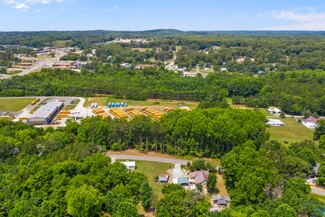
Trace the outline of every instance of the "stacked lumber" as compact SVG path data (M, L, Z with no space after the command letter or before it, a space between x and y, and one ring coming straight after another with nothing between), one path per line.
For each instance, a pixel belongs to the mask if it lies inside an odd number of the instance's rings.
M142 111L146 114L152 117L153 119L158 120L165 114L161 112L154 108L150 107L145 107L142 109L140 110Z
M102 117L103 118L108 116L105 111L101 108L96 108L91 111L98 116Z
M165 107L163 111L165 112L169 112L175 109L172 107L166 107L166 109Z
M63 111L59 111L61 112L57 115L56 120L67 119L71 113L70 111L66 110L61 110Z
M144 115L143 113L138 110L134 108L128 108L124 110L132 117Z
M118 118L128 118L128 114L123 110L119 108L112 108L109 110L111 114Z

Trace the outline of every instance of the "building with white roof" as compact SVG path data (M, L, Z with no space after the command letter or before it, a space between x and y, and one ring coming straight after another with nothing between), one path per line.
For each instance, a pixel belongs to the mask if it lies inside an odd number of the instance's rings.
M271 126L285 126L285 125L281 120L275 119L268 119L268 120L267 124Z
M131 171L136 169L136 162L134 161L126 161L124 162L120 162L123 164L127 167L127 169Z
M41 106L34 114L30 116L27 122L28 124L37 125L43 125L50 124L55 117L60 111L64 106L64 103L57 101L53 101Z

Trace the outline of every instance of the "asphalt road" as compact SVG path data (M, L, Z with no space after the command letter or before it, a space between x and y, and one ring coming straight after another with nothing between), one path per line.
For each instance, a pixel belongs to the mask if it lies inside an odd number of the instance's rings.
M186 165L188 161L186 160L175 159L169 158L164 158L156 157L144 156L126 155L117 155L105 154L110 157L111 157L112 161L114 161L118 159L125 160L145 161L158 162L165 163L178 164L182 165Z

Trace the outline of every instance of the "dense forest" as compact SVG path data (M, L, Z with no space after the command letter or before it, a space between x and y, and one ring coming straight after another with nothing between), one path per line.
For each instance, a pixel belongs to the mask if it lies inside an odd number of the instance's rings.
M22 77L16 77L0 82L0 96L33 96L37 95L42 96L90 96L97 93L111 94L118 98L133 99L133 100L160 99L191 100L202 102L202 108L207 107L227 107L226 97L232 97L235 104L245 104L252 107L260 107L277 106L282 110L290 114L296 115L300 115L306 112L316 113L319 115L325 115L325 71L313 71L309 70L305 71L275 72L260 76L237 74L239 73L216 73L210 74L205 78L199 76L193 77L181 77L180 74L166 70L162 67L154 68L146 68L142 70L121 68L117 66L112 66L108 64L96 64L88 67L93 69L83 69L81 73L66 70L50 69L43 69L40 73L36 73Z
M222 213L215 213L211 216L222 216L226 217L231 216L263 216L270 217L281 216L285 217L308 216L323 216L324 204L319 202L317 199L310 195L310 187L305 184L305 178L308 173L310 168L318 160L323 158L319 153L317 145L310 141L305 141L298 143L294 143L287 147L283 147L278 141L271 141L266 143L258 149L252 142L248 142L241 146L235 148L221 159L227 184L232 200L233 209L229 209Z

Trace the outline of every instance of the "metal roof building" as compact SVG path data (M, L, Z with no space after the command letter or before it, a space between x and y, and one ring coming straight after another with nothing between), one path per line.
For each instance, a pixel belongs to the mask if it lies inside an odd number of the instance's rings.
M50 124L55 117L64 106L65 105L61 102L55 101L54 102L50 102L45 105L42 105L28 120L28 124L39 125L43 125Z

